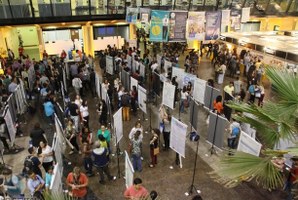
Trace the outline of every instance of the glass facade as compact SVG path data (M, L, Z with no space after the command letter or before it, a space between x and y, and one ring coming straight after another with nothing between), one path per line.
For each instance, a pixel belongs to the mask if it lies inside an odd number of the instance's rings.
M168 9L191 11L214 11L218 9L230 9L234 8L239 9L243 7L251 7L251 14L256 15L269 15L282 13L284 15L298 15L298 0L0 0L0 24L6 19L24 20L30 18L40 19L56 17L57 18L64 16L70 19L77 17L86 17L91 19L97 16L106 16L106 19L111 19L115 18L115 15L124 15L126 11L126 6L137 7L149 7L153 9L170 10Z

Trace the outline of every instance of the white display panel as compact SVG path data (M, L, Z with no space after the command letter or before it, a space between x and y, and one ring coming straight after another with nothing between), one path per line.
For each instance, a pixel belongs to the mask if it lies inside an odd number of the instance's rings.
M174 117L172 117L171 122L171 126L170 143L170 147L181 156L185 158L185 144L186 140L187 128L188 126Z
M122 107L113 115L114 125L114 131L116 135L116 143L119 143L120 139L121 140L123 136L123 128L122 111Z
M205 94L206 86L207 82L204 80L198 78L196 79L195 79L193 92L193 96L195 100L202 104L204 104Z
M252 155L259 156L261 150L262 144L256 141L255 140L255 139L251 137L246 133L242 131L241 130L241 134L239 139L238 146L237 150L240 151L251 154Z
M162 104L167 106L171 108L172 109L174 109L174 103L175 93L176 87L170 83L166 82L164 82L163 93Z

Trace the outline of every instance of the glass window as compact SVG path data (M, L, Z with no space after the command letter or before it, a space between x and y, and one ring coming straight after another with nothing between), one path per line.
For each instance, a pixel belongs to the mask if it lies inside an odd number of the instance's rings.
M91 14L94 15L102 15L107 14L107 0L91 0L91 4L94 8L95 9L91 9Z
M8 2L8 0L0 0L0 19L7 19L12 18Z
M70 0L52 0L53 10L53 15L56 16L71 16L71 13Z
M14 1L10 1L11 8L13 16L13 18L29 18L33 15L31 14L30 1L28 0L12 0Z
M293 0L290 7L289 12L293 13L294 12L298 12L298 0Z
M190 8L190 11L200 11L204 8L203 7L204 0L192 0Z
M89 0L71 0L71 5L72 15L75 16L85 15L89 15Z
M184 10L188 10L189 8L189 1L187 0L176 0L176 2L175 9Z
M165 10L172 9L174 4L174 0L160 0L160 5L161 9Z
M155 8L153 7L158 7L159 5L159 0L143 0L143 6L146 7L150 7L148 6Z
M35 18L36 17L48 17L53 16L52 13L52 9L50 0L38 0L38 11L36 11L36 1L32 1L32 3L34 7Z

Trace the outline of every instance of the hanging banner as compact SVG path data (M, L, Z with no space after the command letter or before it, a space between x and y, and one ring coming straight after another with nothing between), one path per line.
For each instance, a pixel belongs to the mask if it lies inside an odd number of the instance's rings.
M126 21L129 23L136 23L138 15L138 8L135 8L127 7L126 16Z
M245 7L247 8L242 8L241 22L244 23L250 20L250 7Z
M259 156L261 150L262 144L261 144L255 140L255 139L251 137L246 133L242 131L241 130L241 134L239 139L238 146L237 150L240 151L251 154L252 155Z
M207 82L204 80L197 78L196 77L194 84L193 95L194 99L200 103L200 104L204 104L205 94L206 86Z
M208 40L216 40L219 36L220 32L221 16L221 12L219 11L217 12L206 12L206 34L205 39Z
M222 16L221 20L222 18L221 25L221 32L228 32L228 27L230 23L230 10L222 10Z
M172 109L174 109L174 103L175 93L176 87L170 83L166 82L164 82L163 93L162 104L167 106L171 108Z
M145 113L147 113L146 107L147 97L146 93L146 89L142 87L139 84L138 89L138 100L139 108Z
M190 12L188 13L187 28L187 39L190 40L199 40L203 41L205 38L205 12Z
M140 8L140 19L141 23L147 24L148 22L149 24L150 19L150 15L151 9L144 8Z
M186 40L186 23L185 23L187 19L187 12L180 11L176 11L174 12L170 12L170 18L169 23L170 21L169 28L169 41L172 42L181 42Z
M153 42L167 42L168 38L169 30L169 12L167 11L152 10L151 13L151 22L150 35L149 39Z
M185 147L187 128L188 126L174 117L172 117L171 120L171 126L170 143L170 147L176 152L180 155L185 158Z
M231 12L231 31L240 30L241 20L241 10L236 9L232 9Z

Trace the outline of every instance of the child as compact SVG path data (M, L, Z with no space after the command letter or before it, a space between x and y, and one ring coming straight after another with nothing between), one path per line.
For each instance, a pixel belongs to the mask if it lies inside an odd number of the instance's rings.
M50 166L47 172L46 171L45 182L46 191L48 192L50 187L53 175L53 166Z

